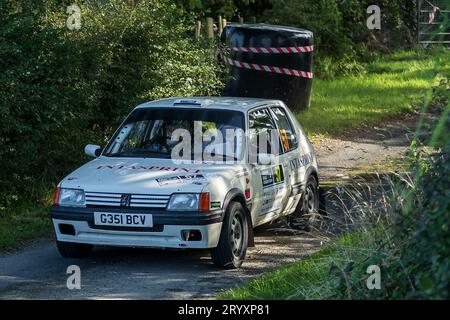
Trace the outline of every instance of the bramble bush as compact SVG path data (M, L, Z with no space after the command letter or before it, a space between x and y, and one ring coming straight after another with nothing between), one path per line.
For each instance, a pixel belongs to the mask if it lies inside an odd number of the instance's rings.
M81 9L81 29L70 31L66 26L67 14L66 9L73 1L45 1L17 0L0 3L0 109L0 208L16 206L23 200L37 201L43 196L50 186L86 159L83 154L83 146L88 143L105 144L108 136L121 119L138 103L167 96L210 95L219 93L222 85L215 61L214 50L208 45L196 42L192 38L188 27L173 2L168 0L142 0L133 6L119 0L109 1L107 5L97 1L76 1Z
M408 152L411 160L412 179L402 179L398 182L390 208L386 213L389 221L385 223L384 232L377 237L378 246L374 253L356 262L352 262L356 267L348 273L347 284L336 288L333 298L347 298L350 293L351 298L360 299L439 299L448 300L450 296L449 286L450 280L450 239L449 234L450 220L450 87L449 77L442 79L433 90L431 100L425 108L439 110L442 114L434 126L432 135L425 144L425 148L415 139ZM366 290L364 283L367 277L366 269L369 264L381 264L382 290Z
M434 127L432 135L427 143L429 150L420 149L416 139L412 145L410 151L414 176L414 186L403 191L402 195L405 200L403 206L399 207L393 229L393 242L392 247L398 248L397 254L398 260L386 265L385 271L389 278L384 295L385 298L436 299L449 299L450 295L449 287L450 279L450 240L449 235L450 219L450 84L448 75L439 81L439 84L432 89L432 96L427 108L441 110L441 115Z

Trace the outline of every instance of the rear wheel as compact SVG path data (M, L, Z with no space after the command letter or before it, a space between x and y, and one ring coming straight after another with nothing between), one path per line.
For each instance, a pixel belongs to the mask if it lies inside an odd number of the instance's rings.
M248 225L247 220L243 206L237 202L231 202L227 209L224 220L219 240L218 246L211 251L211 256L213 261L216 266L227 268L239 268L244 260L246 254L248 243Z
M58 250L61 255L62 256L66 258L80 258L88 256L91 252L93 248L93 246L88 244L83 244L67 242L56 241Z
M310 176L307 181L304 191L296 209L288 218L289 224L294 227L304 226L307 230L319 220L319 194L317 181L314 176Z

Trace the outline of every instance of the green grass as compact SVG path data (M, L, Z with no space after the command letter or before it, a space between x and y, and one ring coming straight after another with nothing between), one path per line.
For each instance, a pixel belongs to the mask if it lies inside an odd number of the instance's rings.
M37 237L50 235L52 228L48 210L48 206L41 204L28 204L17 208L0 211L0 251L14 247L16 247L23 242Z
M358 126L378 123L384 119L410 110L421 103L416 103L430 87L437 71L436 66L440 66L441 71L450 71L450 54L448 50L440 54L438 58L429 51L420 51L401 52L382 57L366 66L366 74L355 76L343 77L331 80L325 80L315 79L313 85L313 92L311 106L308 110L297 113L298 119L311 137L318 136L336 135ZM436 59L440 59L437 64Z
M321 299L333 298L337 287L340 285L336 273L341 273L348 265L350 261L362 261L376 251L377 244L375 239L379 238L380 233L386 230L380 225L369 230L347 233L341 236L331 245L324 247L319 251L296 262L274 271L261 276L241 287L234 288L219 295L217 299L230 300L288 300ZM359 281L363 290L365 287L365 278ZM367 264L372 264L369 260Z

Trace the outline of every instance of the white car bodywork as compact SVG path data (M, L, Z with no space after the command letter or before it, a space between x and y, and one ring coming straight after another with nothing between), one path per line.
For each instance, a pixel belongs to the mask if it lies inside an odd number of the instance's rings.
M249 114L260 108L280 107L285 110L294 129L298 143L295 149L278 155L275 164L252 164L248 163L222 164L209 163L191 164L175 164L169 159L112 157L102 155L77 169L60 182L58 188L83 189L85 196L85 205L78 207L52 206L51 213L57 241L98 245L175 248L213 248L217 246L227 205L232 201L240 201L246 209L253 227L269 222L284 215L292 213L296 208L302 193L302 189L310 175L317 177L317 162L311 145L302 129L291 112L281 101L273 100L238 98L189 98L198 101L199 105L173 105L177 99L165 99L143 104L135 108L166 108L171 112L180 108L219 109L240 111L244 114L246 130L249 125ZM106 227L96 225L93 216L95 212L117 213L135 213L152 215L153 226L148 228L118 227ZM210 201L210 212L187 212L166 210L167 203L173 193L209 193ZM201 234L200 239L191 240L183 236L183 232L195 230ZM124 194L130 197L126 206L120 205Z

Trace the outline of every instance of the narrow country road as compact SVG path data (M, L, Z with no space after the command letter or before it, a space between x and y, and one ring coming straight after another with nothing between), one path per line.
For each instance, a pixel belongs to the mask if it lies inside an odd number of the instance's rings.
M147 249L97 248L90 258L80 260L76 259L63 259L57 252L53 239L41 239L17 251L0 254L0 299L85 299L201 299L214 298L217 293L243 283L283 264L294 261L319 249L322 241L307 234L293 235L280 224L262 227L256 233L256 247L249 249L246 261L240 270L223 270L215 268L211 265L208 251L159 250ZM361 166L365 166L401 155L409 144L414 132L418 115L407 115L401 119L387 123L382 127L369 127L353 133L350 138L328 138L315 143L322 179L345 176L349 170ZM67 275L66 270L72 263L81 267L81 290L69 290L66 286Z

